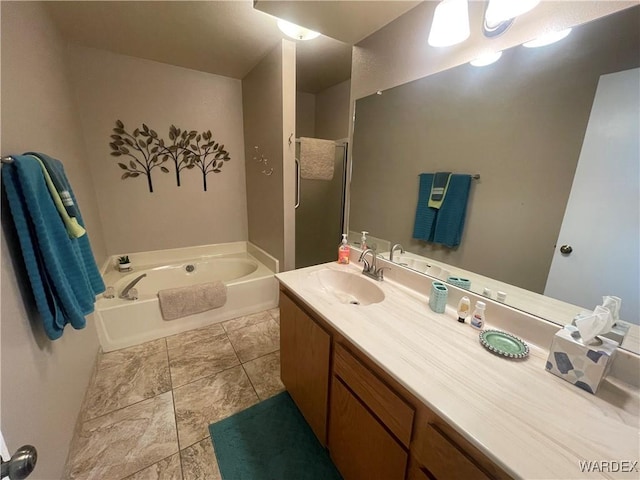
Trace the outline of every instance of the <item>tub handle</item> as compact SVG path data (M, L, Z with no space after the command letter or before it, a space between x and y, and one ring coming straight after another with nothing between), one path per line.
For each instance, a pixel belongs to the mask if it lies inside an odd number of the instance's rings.
M299 160L295 157L296 175L296 202L294 206L295 210L299 207L300 203L300 164Z
M118 297L122 299L133 300L135 299L133 297L129 295L135 285L141 280L148 275L146 273L140 275L130 282L122 291Z

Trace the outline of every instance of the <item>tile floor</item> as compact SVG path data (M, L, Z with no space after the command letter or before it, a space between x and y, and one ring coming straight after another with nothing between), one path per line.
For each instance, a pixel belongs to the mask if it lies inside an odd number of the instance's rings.
M73 479L128 480L219 480L220 475L207 426L284 390L279 375L279 309L273 309L117 351L100 355L95 376L88 388L87 403L78 435L73 444L68 466L69 477Z

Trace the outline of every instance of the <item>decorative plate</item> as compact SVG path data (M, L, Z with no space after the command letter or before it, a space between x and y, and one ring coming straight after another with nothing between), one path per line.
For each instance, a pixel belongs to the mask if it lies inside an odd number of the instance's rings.
M496 330L483 330L479 336L480 343L486 348L493 353L505 356L509 358L520 359L527 357L529 353L529 348L526 343L519 338L508 333Z

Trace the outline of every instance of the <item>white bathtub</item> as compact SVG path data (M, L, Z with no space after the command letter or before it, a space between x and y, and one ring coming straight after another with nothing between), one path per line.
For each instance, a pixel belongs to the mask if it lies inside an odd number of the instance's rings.
M278 287L274 275L277 270L277 261L270 259L266 253L256 251L256 246L251 249L255 256L248 252L246 242L228 244L130 255L134 268L130 273L119 273L108 263L103 272L106 286L114 286L116 297L112 299L101 297L97 300L95 316L98 335L103 351L107 352L139 344L148 341L272 308L278 306ZM162 317L157 294L159 290L199 284L215 280L223 281L227 287L227 300L224 306L205 312L166 322ZM135 286L138 293L138 300L119 299L118 295L132 280L143 274L147 274ZM269 264L271 268L258 260L256 256Z

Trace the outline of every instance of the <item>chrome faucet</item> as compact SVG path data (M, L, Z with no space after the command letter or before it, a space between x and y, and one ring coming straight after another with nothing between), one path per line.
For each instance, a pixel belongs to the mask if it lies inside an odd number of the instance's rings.
M400 254L404 254L405 252L405 251L401 244L398 243L392 246L390 253L390 261L393 262L394 252L395 250L399 248L400 252Z
M131 298L129 295L130 290L141 280L148 275L146 273L137 277L128 284L122 291L119 296L120 299L134 300L134 298Z
M359 259L359 261L364 263L363 274L377 281L384 281L383 272L384 268L377 269L376 260L377 256L375 251L370 248L366 248L362 253ZM367 253L370 253L372 258L371 263L370 263L364 258Z

